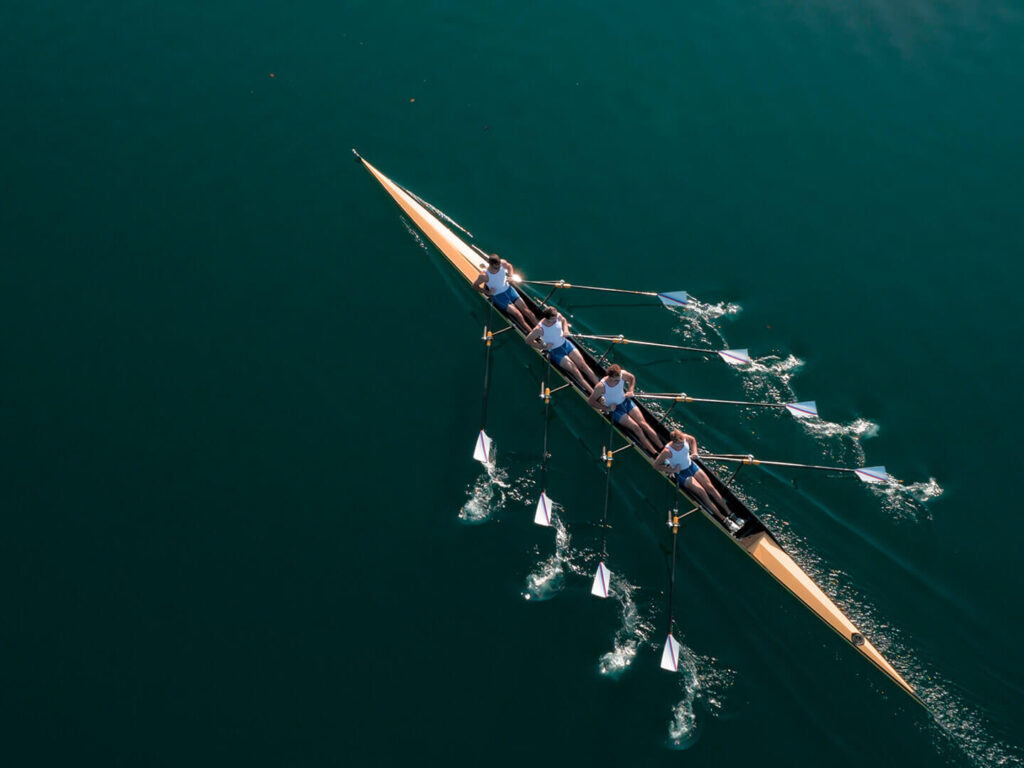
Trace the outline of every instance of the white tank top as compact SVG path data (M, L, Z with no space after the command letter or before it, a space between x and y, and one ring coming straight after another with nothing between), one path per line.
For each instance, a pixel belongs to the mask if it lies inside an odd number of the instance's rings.
M565 338L563 333L561 320L557 317L555 323L549 327L543 320L540 324L542 332L542 338L545 345L548 349L555 349L561 346L564 342Z
M625 383L624 378L620 377L618 385L614 386L610 385L606 378L604 381L604 392L603 397L606 405L614 407L624 402L625 398L624 389Z
M676 450L671 442L666 446L669 453L668 464L678 471L682 471L688 469L692 463L690 458L689 445L684 440L684 445L682 449Z
M487 277L487 285L492 294L495 295L502 293L508 289L509 285L507 271L503 266L499 266L498 272L492 273L489 269L485 270Z

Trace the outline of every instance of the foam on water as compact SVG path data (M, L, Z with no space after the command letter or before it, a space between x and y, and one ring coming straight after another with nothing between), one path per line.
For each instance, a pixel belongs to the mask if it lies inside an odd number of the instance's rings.
M552 527L555 533L555 551L548 557L538 562L527 576L523 596L525 600L542 601L551 599L564 589L566 570L572 570L570 563L572 552L570 548L571 540L568 530L558 513L562 506L555 503L552 507Z
M707 304L692 299L685 311L681 308L669 308L679 320L679 325L673 329L674 333L686 336L689 340L703 342L711 348L725 346L725 340L721 332L713 322L723 317L734 316L741 311L740 305L734 303L720 302L716 304Z
M468 524L480 524L489 521L493 514L505 506L511 487L507 471L499 467L493 462L489 462L475 481L467 487L467 499L460 510L458 516L461 521Z
M698 708L715 718L723 712L726 693L733 684L736 674L731 670L717 668L713 658L701 656L685 645L681 645L679 670L682 698L672 707L672 716L668 724L667 740L666 745L672 750L684 750L694 745L699 735Z
M744 389L749 399L782 403L790 403L800 400L790 382L805 362L791 354L784 357L772 355L755 359L751 365L744 368ZM864 465L866 455L861 444L862 440L877 436L879 429L878 424L867 419L859 418L847 424L819 419L797 419L798 424L818 442L830 457L857 465Z
M885 483L869 484L870 489L881 501L883 509L898 519L913 521L930 520L931 516L926 504L941 495L943 490L934 477L925 482L904 484L894 478Z
M612 580L610 592L611 596L617 603L619 608L620 624L615 634L613 649L600 658L598 666L600 674L614 679L619 677L631 666L641 646L649 640L654 627L650 617L642 615L634 599L635 587L619 574L615 574Z

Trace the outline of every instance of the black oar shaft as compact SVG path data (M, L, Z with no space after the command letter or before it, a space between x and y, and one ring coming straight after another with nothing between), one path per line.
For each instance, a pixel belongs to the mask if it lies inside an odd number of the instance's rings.
M484 430L486 426L487 406L488 402L490 375L490 366L492 339L492 335L489 328L485 327L484 339L485 341L485 365L481 417L481 425L480 429ZM493 305L491 303L488 320L488 325L493 319Z
M678 518L674 518L674 524L672 535L672 547L670 577L670 584L668 600L669 604L668 627L668 634L672 636L674 628L674 593L677 550L678 522Z
M543 494L546 490L546 470L548 455L548 430L551 393L549 385L550 379L551 363L546 366L543 395L545 403L544 410L543 442L541 472L541 488Z
M614 434L614 421L609 417L610 424L607 444L603 451L602 459L605 461L605 471L606 477L604 499L604 508L602 516L602 561L607 559L607 524L609 507L610 489L610 477L613 460L611 445Z

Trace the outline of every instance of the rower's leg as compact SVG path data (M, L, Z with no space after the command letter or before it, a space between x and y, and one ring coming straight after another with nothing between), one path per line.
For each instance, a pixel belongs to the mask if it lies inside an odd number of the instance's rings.
M521 298L514 301L514 305L528 321L528 327L533 328L538 322L536 318Z
M635 410L631 413L635 414L637 420L640 424L650 440L653 442L658 440L658 436L656 432L646 421L645 417L639 411Z
M718 509L716 504L712 501L703 487L695 480L694 475L687 478L684 484L684 488L691 493L713 514L717 517L721 518L725 517Z
M572 377L579 383L588 396L592 393L593 387L583 376L579 369L570 358L570 355L562 358L559 364L562 368L569 372Z
M694 476L695 483L701 486L709 496L722 511L727 517L730 513L727 502L725 500L714 486L712 481L702 469L698 469Z
M523 315L514 303L508 305L506 309L507 315L525 331L533 326L527 326L525 321ZM517 303L522 304L521 300Z
M653 442L648 438L642 426L642 417L639 417L640 421L638 421L638 415L635 409L627 414L622 420L630 429L635 435L643 446L653 455L657 455L658 451L654 446Z
M586 363L578 349L574 349L569 356L573 362L585 375L591 385L597 385L598 379L596 375Z

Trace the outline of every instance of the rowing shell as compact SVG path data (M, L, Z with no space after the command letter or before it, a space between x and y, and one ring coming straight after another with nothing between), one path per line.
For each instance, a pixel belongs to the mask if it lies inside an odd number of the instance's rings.
M703 512L705 518L750 556L782 585L856 650L922 706L927 706L912 687L783 548L758 517L737 497L733 494L709 467L697 460L728 504L730 511L743 521L743 527L734 533L729 532L724 525L680 489L681 493ZM353 150L357 158L385 189L403 211L443 255L449 264L471 284L486 265L480 253L456 235L412 194L383 174ZM668 429L640 403L634 402L665 443L669 442ZM586 362L601 377L605 370L582 345L577 345ZM585 393L553 363L552 368L583 398ZM634 439L616 427L623 439L627 440L653 465L651 458L638 447ZM524 292L519 292L522 298L536 315L539 306ZM525 334L513 324L517 332L525 341Z

